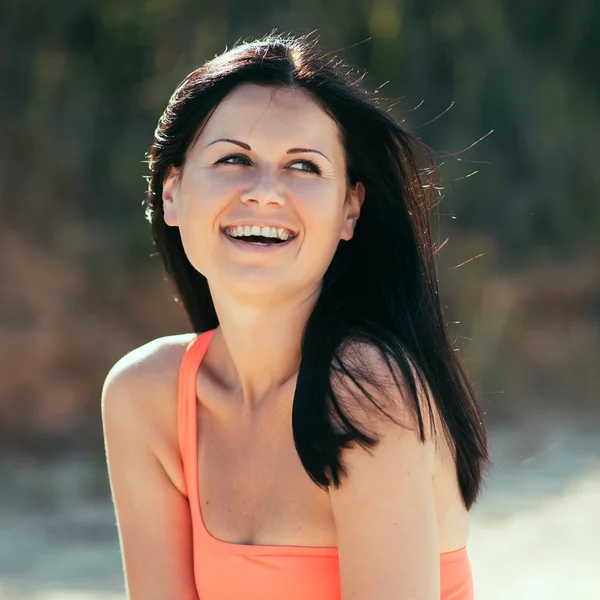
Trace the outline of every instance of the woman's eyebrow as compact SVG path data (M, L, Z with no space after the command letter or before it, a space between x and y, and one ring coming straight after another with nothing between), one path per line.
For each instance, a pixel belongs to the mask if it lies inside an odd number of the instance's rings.
M251 150L251 147L247 144L243 142L227 138L219 138L209 143L206 147L208 147L218 142L226 142L238 145L245 149L249 151Z
M292 148L287 151L287 154L300 153L312 152L313 153L318 153L331 163L331 162L327 156L321 152L315 149L297 148Z
M251 150L251 147L247 144L243 142L236 140L228 138L219 138L209 143L206 147L210 146L218 142L226 142L234 144L239 146L249 151ZM287 154L300 153L312 152L313 153L318 153L331 163L330 159L326 155L319 151L315 149L299 148L292 148L287 151Z

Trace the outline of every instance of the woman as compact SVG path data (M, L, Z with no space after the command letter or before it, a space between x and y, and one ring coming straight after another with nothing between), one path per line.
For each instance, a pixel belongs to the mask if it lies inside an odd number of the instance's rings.
M227 51L190 74L176 90L160 120L149 155L151 172L147 205L154 241L196 333L159 338L126 355L110 371L103 390L103 417L108 464L129 596L135 600L307 599L316 600L458 600L472 599L472 581L467 552L468 512L478 496L488 461L486 435L471 388L449 340L439 303L428 221L432 171L418 164L422 148L340 67L304 38L272 36Z

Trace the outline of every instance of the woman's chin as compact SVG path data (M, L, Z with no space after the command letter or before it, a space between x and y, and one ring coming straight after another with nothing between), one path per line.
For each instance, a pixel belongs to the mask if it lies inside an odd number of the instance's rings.
M296 286L291 285L289 279L285 276L286 272L271 268L241 268L237 267L232 269L227 273L221 272L219 278L219 286L228 290L230 294L243 298L264 299L265 303L273 303L278 298L288 296L291 289Z

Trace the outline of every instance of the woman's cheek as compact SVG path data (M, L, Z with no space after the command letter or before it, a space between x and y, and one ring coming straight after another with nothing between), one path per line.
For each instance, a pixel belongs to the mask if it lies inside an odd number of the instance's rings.
M205 179L200 181L196 181L194 185L190 185L186 191L186 211L189 218L195 221L209 215L213 211L224 210L224 203L234 197L236 192L239 188L231 182L227 182L210 179Z

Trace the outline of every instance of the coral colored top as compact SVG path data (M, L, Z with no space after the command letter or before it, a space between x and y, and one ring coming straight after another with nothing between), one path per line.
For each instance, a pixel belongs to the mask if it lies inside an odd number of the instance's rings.
M226 542L213 537L204 526L200 506L198 482L197 412L196 377L199 366L215 330L211 330L198 335L187 347L180 368L178 390L178 426L179 442L190 507L193 533L193 564L197 592L200 600L308 600L341 600L340 577L338 561L338 549L334 547L247 545ZM455 551L440 554L441 600L473 600L473 584L466 546Z

